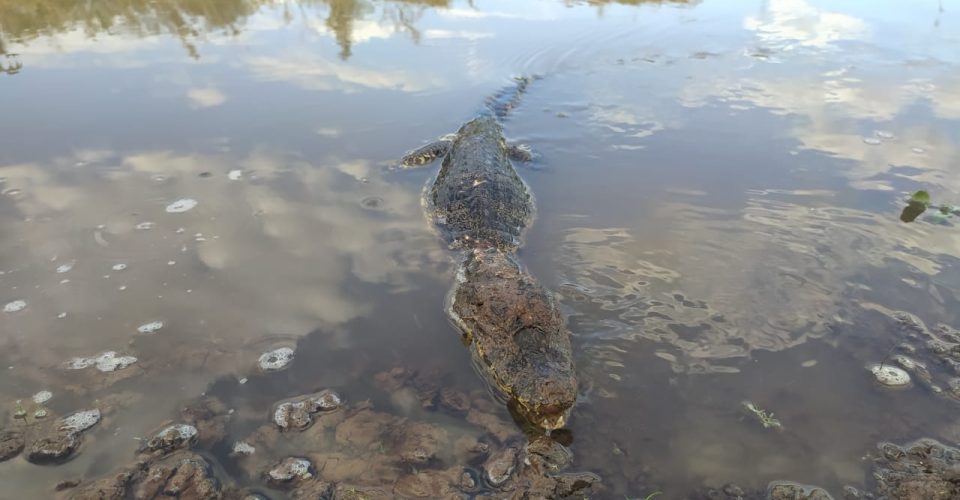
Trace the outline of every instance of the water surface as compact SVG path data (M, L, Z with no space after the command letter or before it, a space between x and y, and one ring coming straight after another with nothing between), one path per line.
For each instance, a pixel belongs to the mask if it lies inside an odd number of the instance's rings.
M54 393L47 406L58 415L102 403L117 406L72 461L42 468L20 458L0 464L3 498L43 498L63 478L99 478L130 460L140 439L201 393L216 393L242 416L227 441L244 438L277 400L326 386L400 416L424 412L376 387L376 374L398 366L433 372L445 385L467 393L484 389L442 307L457 263L423 214L419 195L433 170L398 172L388 168L403 152L454 130L479 110L484 98L520 75L541 75L503 126L509 138L531 144L541 159L518 169L537 197L537 219L520 254L532 273L558 294L572 330L583 394L570 422L576 469L599 473L612 499L658 492L679 499L697 487L735 483L759 489L775 479L817 484L839 494L841 486L868 484L870 454L880 440L902 442L926 436L957 443L956 402L918 387L894 392L878 389L865 369L905 338L892 314L904 310L930 324L960 325L957 219L903 223L898 218L908 193L924 188L939 202L960 203L960 4L953 2L837 2L795 0L678 2L254 0L73 2L0 0L0 304L23 300L27 307L0 316L0 403L10 426L16 403L44 389ZM112 350L139 358L123 376L64 371L63 362ZM293 367L277 374L257 376L258 355L282 344L298 347ZM744 399L776 413L783 431L764 429L741 410ZM263 487L215 449L230 482ZM166 209L181 198L197 201L182 213ZM156 320L164 326L150 335L137 329ZM934 371L935 380L945 386L951 375ZM453 429L464 422L438 417Z

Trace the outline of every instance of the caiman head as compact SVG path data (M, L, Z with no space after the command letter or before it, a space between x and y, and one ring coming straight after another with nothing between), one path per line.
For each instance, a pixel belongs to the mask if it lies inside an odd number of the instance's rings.
M552 295L537 283L533 277L522 270L510 255L495 249L475 250L468 255L452 298L450 314L469 341L480 370L508 400L520 416L539 427L549 430L560 428L565 424L570 410L576 401L577 385L569 335Z

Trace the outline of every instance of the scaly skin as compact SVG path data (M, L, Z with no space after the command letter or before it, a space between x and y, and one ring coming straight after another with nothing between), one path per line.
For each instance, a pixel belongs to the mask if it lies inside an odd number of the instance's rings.
M450 246L467 250L459 283L455 288L448 312L470 344L475 360L488 380L512 402L522 416L539 427L552 430L562 427L578 393L569 334L553 296L518 264L513 254L521 243L520 238L533 213L533 199L511 163L501 128L494 115L488 114L474 119L461 127L450 145L436 179L428 194L435 221Z
M435 218L445 237L452 246L470 248L494 247L507 251L514 251L520 244L519 238L532 213L532 198L508 159L506 145L499 125L492 116L478 117L462 126L444 159L439 173L430 192Z
M556 429L563 426L576 399L577 387L569 334L552 294L537 283L531 275L523 271L511 255L492 247L484 250L476 249L467 254L460 282L455 287L449 313L469 342L476 361L492 384L512 401L521 415L532 423L545 429Z

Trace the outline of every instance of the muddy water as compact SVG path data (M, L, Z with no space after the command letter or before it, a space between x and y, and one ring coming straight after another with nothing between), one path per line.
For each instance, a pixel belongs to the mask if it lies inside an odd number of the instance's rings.
M559 295L573 335L583 394L569 425L575 470L595 471L604 480L603 498L640 497L659 490L669 499L730 482L755 489L777 479L817 484L839 495L842 485L869 486L870 455L879 441L903 442L926 436L955 444L960 437L956 401L916 385L900 392L880 389L864 368L908 338L895 311L909 312L928 324L960 326L960 219L899 221L907 193L925 188L937 202L960 204L960 3L762 1L758 2L411 2L214 0L207 2L101 2L91 11L56 2L0 1L0 193L0 301L12 310L0 314L0 423L9 428L37 425L34 409L47 408L50 418L97 406L105 415L70 461L56 466L31 465L22 456L0 464L0 498L46 498L62 479L93 481L128 464L144 439L201 394L217 396L233 412L224 438L202 449L223 482L270 492L254 467L229 454L231 443L254 435L278 400L324 388L336 389L350 405L372 404L382 419L423 420L457 438L491 431L462 414L420 404L424 385L455 390L517 433L508 413L487 392L441 308L457 264L424 216L419 197L433 170L398 172L387 168L405 151L453 130L514 75L541 74L504 126L508 137L531 144L541 158L519 170L537 196L537 219L520 253L531 272ZM138 360L116 372L65 369L64 362L109 351ZM256 365L260 354L279 347L295 348L295 361L283 371L263 374ZM254 452L263 463L324 447L286 442ZM743 400L773 412L783 429L765 429L742 410ZM394 367L421 374L419 382L383 383ZM952 376L920 351L937 385L947 387ZM356 484L367 470L357 464L334 472ZM451 450L437 456L441 465L454 467L463 457ZM54 396L40 405L30 398L45 389ZM29 418L14 419L19 399Z

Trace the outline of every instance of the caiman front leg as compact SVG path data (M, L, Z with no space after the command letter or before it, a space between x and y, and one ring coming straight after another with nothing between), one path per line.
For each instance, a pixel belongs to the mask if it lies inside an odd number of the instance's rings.
M421 167L431 164L437 159L446 155L452 145L454 136L444 136L438 140L427 144L409 152L402 157L400 161L400 167L406 169Z
M535 160L539 157L532 149L529 145L520 143L507 143L507 154L511 160L519 162L531 162Z

